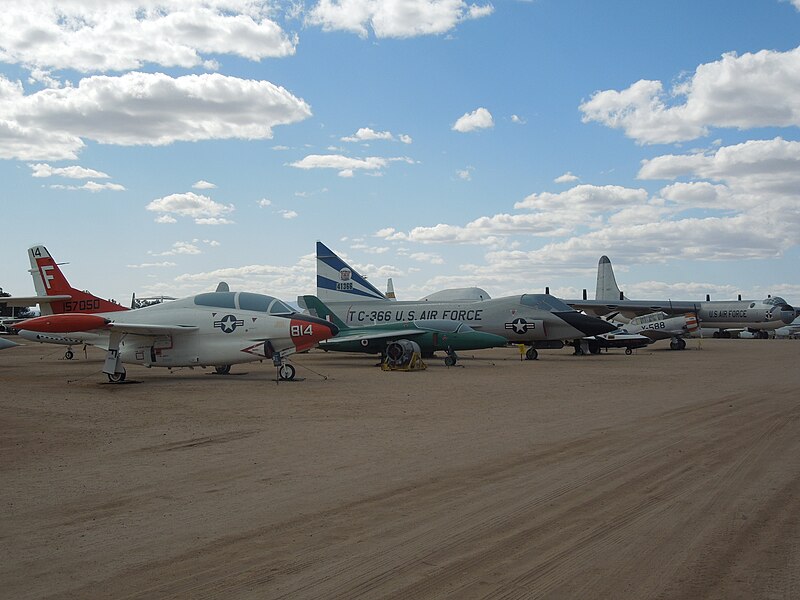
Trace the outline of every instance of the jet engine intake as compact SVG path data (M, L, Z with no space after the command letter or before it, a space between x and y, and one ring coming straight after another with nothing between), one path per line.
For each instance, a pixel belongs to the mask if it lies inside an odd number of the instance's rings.
M386 352L386 364L393 368L406 366L410 364L416 353L418 358L421 354L420 346L414 341L406 339L401 339L392 342L387 345Z

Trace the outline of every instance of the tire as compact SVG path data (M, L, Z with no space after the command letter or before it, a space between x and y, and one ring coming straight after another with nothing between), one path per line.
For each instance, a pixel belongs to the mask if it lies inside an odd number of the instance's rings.
M536 360L538 357L538 351L534 348L532 347L527 349L526 354L526 360Z
M444 358L444 362L446 366L451 367L456 365L457 361L456 357L448 355Z
M670 342L670 349L673 350L677 350L681 349L680 346L680 340L674 340Z
M626 348L625 350L625 354L627 355L631 355L633 352L631 348Z
M281 380L289 381L294 379L296 373L295 369L292 365L288 364L283 364L278 370L278 375Z
M107 374L110 383L120 383L125 381L126 377L126 373L124 369L121 373Z
M64 358L67 360L71 360L74 358L74 354L71 350L67 350L65 353Z
M681 338L678 342L678 350L685 350L686 346L686 342L685 340Z
M229 374L231 369L231 365L221 365L215 367L215 373L221 375L225 375Z

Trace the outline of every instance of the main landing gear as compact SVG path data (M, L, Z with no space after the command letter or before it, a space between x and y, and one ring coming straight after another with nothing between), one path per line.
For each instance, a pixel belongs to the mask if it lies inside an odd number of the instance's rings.
M446 356L444 360L445 365L449 367L455 366L458 360L458 356L455 351L448 347L446 351Z
M686 347L686 343L684 339L680 338L673 338L670 343L670 350L684 350Z
M110 383L121 383L125 381L126 377L126 372L123 366L121 372L107 373L107 376Z
M526 360L537 360L538 358L538 353L537 349L533 347L529 347L525 352L525 356Z
M226 375L230 373L231 369L231 365L221 365L215 367L215 373L219 375Z

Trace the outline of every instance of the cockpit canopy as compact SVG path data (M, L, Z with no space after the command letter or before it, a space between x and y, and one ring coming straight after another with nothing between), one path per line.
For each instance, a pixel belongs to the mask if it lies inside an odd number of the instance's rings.
M521 296L520 303L527 306L545 311L556 312L575 312L573 308L557 298L548 294L526 294Z
M196 295L193 302L199 306L203 306L228 309L235 309L262 312L274 315L292 314L296 311L279 299L266 295L248 292L210 292Z
M767 298L762 301L763 304L768 305L780 306L789 304L781 297L777 296L772 296Z

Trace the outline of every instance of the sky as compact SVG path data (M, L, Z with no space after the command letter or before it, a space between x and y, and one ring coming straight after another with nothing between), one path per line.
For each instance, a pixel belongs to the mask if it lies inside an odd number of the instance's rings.
M382 290L391 276L399 299L411 300L448 287L480 286L494 296L545 291L573 299L586 287L593 298L598 258L610 256L622 291L634 299L762 298L772 293L800 305L800 0L676 0L672 2L573 0L292 0L271 2L247 0L10 0L0 10L0 209L3 224L0 287L16 296L33 294L26 249L44 243L75 287L127 303L131 296L185 296L214 289L222 279L236 289L270 294L289 301L315 290L315 241L323 241Z

